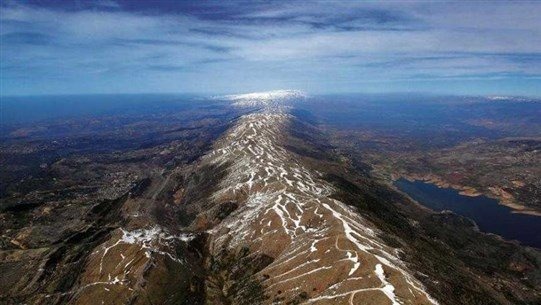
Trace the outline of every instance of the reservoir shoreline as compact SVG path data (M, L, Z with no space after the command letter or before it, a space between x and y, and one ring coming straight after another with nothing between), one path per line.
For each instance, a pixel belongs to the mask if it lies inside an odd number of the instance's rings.
M488 188L492 191L482 191L470 186L465 186L449 183L436 176L431 175L427 176L417 175L412 175L395 174L391 175L392 185L399 179L404 179L411 182L417 181L421 181L432 184L440 188L448 188L456 190L462 195L472 197L483 196L497 200L498 204L511 208L513 213L517 213L541 217L541 212L520 204L516 203L512 197L504 196L503 197L502 192L498 192L498 188Z
M513 209L505 205L499 204L497 200L484 195L474 196L468 196L453 188L443 188L435 184L426 181L418 180L411 181L407 179L401 178L392 182L394 187L424 207L437 212L448 210L454 213L468 218L474 221L481 232L498 235L506 240L515 240L526 246L541 248L541 218L537 216L520 213L515 213Z

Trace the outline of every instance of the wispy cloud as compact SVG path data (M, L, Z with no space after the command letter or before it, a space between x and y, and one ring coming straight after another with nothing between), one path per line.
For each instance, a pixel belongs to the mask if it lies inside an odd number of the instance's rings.
M0 37L0 41L5 44L10 45L36 45L34 46L42 45L53 44L53 39L50 35L40 33L32 32L12 32L10 33L2 34Z
M411 80L411 90L446 91L440 82L446 79L471 81L462 91L496 92L501 89L500 82L486 83L495 80L512 80L516 91L527 90L526 94L541 95L530 82L539 80L541 73L541 4L537 2L424 2L373 2L333 1L250 2L114 1L52 2L31 0L24 3L3 2L0 14L1 64L1 94L164 91L185 92L232 92L289 87L317 91L403 90ZM523 80L530 84L522 89L518 80ZM476 88L471 79L482 80ZM427 82L426 86L418 86L420 79ZM403 81L401 86L388 85ZM364 84L380 82L378 86Z

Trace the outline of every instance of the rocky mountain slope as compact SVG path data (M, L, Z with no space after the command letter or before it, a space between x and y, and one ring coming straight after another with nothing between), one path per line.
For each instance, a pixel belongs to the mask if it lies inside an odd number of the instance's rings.
M331 302L338 304L356 304L365 299L371 299L375 303L437 304L400 260L396 252L377 237L377 228L345 204L329 196L334 192L333 186L321 179L322 173L307 168L296 156L283 148L280 144L292 116L283 112L283 108L273 104L256 113L244 116L217 144L214 150L203 158L202 166L228 164L228 174L223 178L218 191L210 197L215 206L234 201L239 207L222 222L208 229L211 254L217 255L223 250L235 252L244 247L253 255L269 258L268 264L256 273L261 278L265 294L275 296L274 302L300 300L307 304L323 304ZM197 216L205 218L206 212Z

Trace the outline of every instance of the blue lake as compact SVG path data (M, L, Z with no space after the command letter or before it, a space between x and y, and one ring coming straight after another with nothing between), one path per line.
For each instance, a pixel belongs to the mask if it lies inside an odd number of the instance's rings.
M482 232L485 232L497 234L509 240L516 240L524 245L541 248L541 217L523 214L513 213L511 208L498 204L497 200L482 196L472 197L460 195L458 191L448 188L440 188L433 184L421 181L409 181L405 179L399 179L393 184L399 189L421 204L435 211L449 210L455 213L469 218L475 221Z

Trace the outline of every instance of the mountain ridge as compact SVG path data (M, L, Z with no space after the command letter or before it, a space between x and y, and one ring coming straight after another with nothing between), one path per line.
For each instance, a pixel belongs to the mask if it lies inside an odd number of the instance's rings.
M394 293L395 287L386 280L385 272L393 272L394 277L404 276L401 285L405 285L417 292L408 296L423 304L436 304L413 278L400 268L398 258L387 252L364 220L354 218L351 210L339 201L326 199L333 192L332 187L314 176L322 174L311 173L290 154L279 146L280 133L292 116L269 107L259 112L242 117L236 125L207 157L218 164L234 159L222 190L210 197L219 202L239 201L237 193L247 197L246 202L238 208L244 212L232 215L233 220L226 219L216 228L211 229L210 234L218 245L221 239L227 240L227 246L231 248L242 247L244 238L252 242L246 246L251 247L261 239L261 252L287 265L278 272L266 271L269 266L259 272L270 276L269 282L275 294L280 290L279 297L287 298L287 289L271 279L280 277L282 282L292 281L286 275L307 282L302 288L288 287L293 290L309 291L305 303L316 303L320 300L332 300L337 302L348 298L351 305L356 295L381 291L394 304L398 304L398 298ZM366 283L355 285L347 281L360 281L354 276L364 262L360 256L368 256L365 261L377 261L370 269L362 272L374 286L369 289ZM345 276L341 272L341 262L350 260L351 265ZM332 278L327 282L321 282L321 278L311 277L330 273ZM340 285L365 288L344 291ZM306 229L315 222L321 222L314 228ZM316 288L310 289L310 281L312 286L323 287L321 292ZM336 235L325 236L325 231L331 231ZM232 231L221 237L222 230ZM283 248L289 239L292 246ZM261 217L270 213L276 214L267 218ZM325 243L335 239L336 245ZM324 250L316 248L320 241ZM290 251L294 253L293 257L287 256ZM326 287L335 288L328 292ZM320 263L327 259L327 265ZM300 263L312 257L308 262ZM379 252L374 255L370 251ZM270 266L276 268L273 262Z

